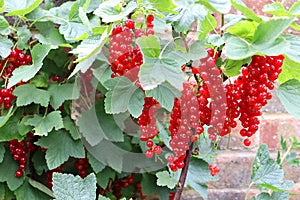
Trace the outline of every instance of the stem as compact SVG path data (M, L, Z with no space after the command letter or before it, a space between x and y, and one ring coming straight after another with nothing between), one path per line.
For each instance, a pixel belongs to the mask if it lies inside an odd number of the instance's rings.
M225 21L224 14L221 14L221 27L223 27L225 23ZM225 31L221 30L221 36L223 36L224 32Z
M181 197L184 187L187 175L190 161L191 160L193 145L193 143L191 143L189 149L186 154L185 160L184 161L185 165L181 172L178 184L179 186L176 191L176 193L174 199L175 200L180 200L181 198Z
M282 166L283 162L287 156L290 152L293 146L292 144L291 144L283 156L281 160L281 163L280 163Z
M251 187L254 185L254 181L253 183L252 181L248 188L245 196L245 200L247 200Z

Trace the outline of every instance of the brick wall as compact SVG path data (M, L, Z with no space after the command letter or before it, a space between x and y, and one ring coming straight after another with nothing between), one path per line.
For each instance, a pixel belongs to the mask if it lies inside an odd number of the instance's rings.
M243 147L243 140L239 135L237 131L232 133L228 147L228 138L223 138L220 146L222 150L217 159L217 163L221 169L219 175L219 179L217 182L209 183L208 196L208 200L244 200L246 192L251 180L251 167L259 145L264 144L268 144L271 152L271 156L276 157L276 149L280 147L280 137L282 136L286 139L292 136L297 136L300 141L300 120L287 113L275 94L273 94L273 98L264 109L264 113L261 119L261 125L256 135L254 135L252 139L252 144L249 148ZM284 169L286 179L292 180L296 183L293 192L296 194L289 199L293 200L300 200L300 167L293 167L285 166ZM245 0L243 1L257 13L262 14L262 9L265 4L273 2L270 0ZM183 199L186 200L202 200L195 191L186 190ZM285 5L287 9L298 0L286 0ZM252 189L249 196L251 197L258 193L259 189ZM289 33L298 34L293 30L289 30Z

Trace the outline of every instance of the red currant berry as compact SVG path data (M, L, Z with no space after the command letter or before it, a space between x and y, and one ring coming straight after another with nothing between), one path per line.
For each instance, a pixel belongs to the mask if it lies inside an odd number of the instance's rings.
M135 24L133 20L132 19L128 19L127 21L126 19L125 25L127 28L132 29L135 27Z
M22 170L18 170L15 172L15 176L18 178L22 177L23 175L23 171Z

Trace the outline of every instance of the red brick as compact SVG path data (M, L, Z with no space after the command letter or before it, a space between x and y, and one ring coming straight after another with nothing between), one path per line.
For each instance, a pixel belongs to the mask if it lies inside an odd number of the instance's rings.
M275 150L279 148L280 148L280 136L282 136L286 139L290 138L288 137L297 136L299 140L300 138L300 120L296 119L296 118L289 114L281 113L272 114L264 113L262 123L261 121L260 134L260 143L263 144L263 143L268 144L270 150Z
M218 176L218 181L209 183L209 188L213 189L234 188L246 188L249 186L251 178L251 173L252 165L255 155L254 153L244 152L226 152L222 151L217 157L217 161L216 162L218 166L219 166L221 170Z

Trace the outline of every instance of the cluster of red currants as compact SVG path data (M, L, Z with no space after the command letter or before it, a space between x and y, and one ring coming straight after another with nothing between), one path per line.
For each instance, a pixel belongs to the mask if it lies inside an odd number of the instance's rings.
M203 133L204 129L199 120L199 103L195 91L196 85L188 83L184 83L183 86L182 96L178 99L176 98L174 102L174 106L172 110L170 124L169 128L171 135L170 145L175 155L172 155L168 157L169 166L171 170L175 172L179 169L184 167L184 160L186 156L186 152L189 148L190 144L198 139L198 135Z
M52 181L53 173L55 172L62 173L63 169L62 170L62 165L52 170L47 171L47 175L46 173L47 179L47 184L50 189L52 189L53 185Z
M278 77L282 70L281 66L283 62L284 57L281 55L277 56L253 56L251 62L248 67L242 67L242 74L235 80L233 85L227 86L232 89L228 91L233 96L240 100L238 104L239 109L240 113L239 119L243 127L240 131L240 135L244 137L248 137L244 140L244 146L248 146L252 143L249 138L250 137L255 134L259 127L260 122L258 117L262 115L262 107L266 105L268 100L272 99L272 94L268 90L274 90L274 82Z
M25 54L20 50L16 48L14 48L13 50L12 48L10 55L6 58L1 61L0 64L1 78L5 81L9 79L12 76L12 72L17 68L23 65L29 65L32 60L31 56ZM3 103L5 109L9 109L12 105L12 101L16 98L12 93L14 89L13 87L8 89L4 88L0 89L0 106ZM23 82L21 82L17 85L19 85L23 84Z
M224 123L226 116L226 93L225 89L223 85L223 80L221 76L222 72L216 65L216 56L213 50L209 49L209 57L204 58L200 60L201 64L197 68L199 71L199 75L203 82L199 90L199 101L201 105L199 105L201 111L205 111L200 113L200 117L202 122L207 125L211 125L208 129L209 136L211 140L215 141L218 135L225 135L229 133L230 129L228 128L228 124ZM209 107L207 106L209 102Z
M114 27L112 31L112 35L110 37L110 55L108 59L109 63L111 64L111 68L113 72L111 76L112 78L124 75L133 81L136 81L139 68L143 63L143 57L139 47L135 42L135 39L141 37L145 35L149 35L154 33L153 29L153 25L154 15L147 15L147 28L146 33L140 28L135 28L135 24L132 19L128 19L125 23L125 27L118 26Z
M85 178L87 174L87 170L89 167L90 166L87 158L79 158L74 164L75 168L78 169L80 177L83 178Z
M210 164L209 167L210 172L212 176L218 175L216 174L220 172L220 168L215 164Z
M32 141L33 135L32 133L28 133L26 138L20 142L16 139L10 141L10 143L9 147L14 160L18 161L19 167L19 169L15 171L15 176L19 178L23 176L24 172L25 169L26 171L27 155L28 153L33 152L36 148Z
M16 100L16 95L15 97L12 93L14 89L13 87L8 89L6 88L1 88L0 91L0 104L1 106L3 102L3 104L5 109L7 109L11 108L12 104L12 102L15 98Z
M145 156L148 158L152 158L154 154L160 154L162 150L161 146L156 146L152 140L158 133L158 130L156 126L156 116L155 116L158 109L160 107L158 103L154 98L150 97L145 97L144 99L144 103L142 113L138 118L138 122L140 130L140 140L146 142L146 145L149 149L145 151Z
M134 176L130 175L127 176L114 182L113 187L114 185L114 189L115 197L116 195L117 199L120 199L122 196L121 192L122 188L127 188L134 183L135 179L134 181Z
M0 71L2 72L1 77L4 80L12 76L12 72L17 68L23 65L27 65L31 63L32 59L33 58L29 55L24 54L22 51L17 48L13 48L15 49L12 49L10 55L6 58L1 61L0 66Z

